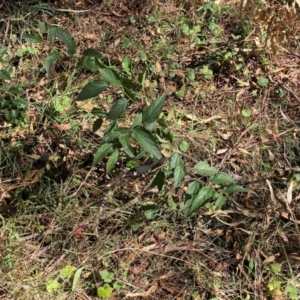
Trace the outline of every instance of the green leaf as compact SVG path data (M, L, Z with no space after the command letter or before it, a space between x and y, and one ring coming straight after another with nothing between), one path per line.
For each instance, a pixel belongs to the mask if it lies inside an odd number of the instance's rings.
M24 38L27 42L36 43L41 43L42 41L42 39L40 35L38 34L23 34L22 37L23 40Z
M5 48L0 48L0 57L2 57L5 53L6 55L7 49L7 47L3 47Z
M188 148L189 148L189 144L185 141L182 141L180 145L179 146L180 150L183 152L187 152Z
M118 72L110 68L101 68L99 71L103 78L116 87L121 87L123 86L121 78Z
M272 273L279 275L281 270L281 265L277 263L274 263L270 264L270 269Z
M236 184L232 184L234 185L231 185L227 187L223 190L223 192L229 195L240 192L252 193L255 194L252 190L245 188L242 186Z
M99 118L95 120L93 124L93 132L95 132L99 129L100 129L101 126L103 122L103 119Z
M157 172L157 173L152 179L147 188L147 190L151 189L155 187L157 187L159 191L161 191L165 183L165 176L164 172L160 171Z
M145 112L143 112L143 122L147 123L151 123L155 121L159 116L162 111L163 105L164 107L165 94L163 94L163 95L151 103L151 105L147 108Z
M71 107L72 103L72 99L65 95L61 95L61 96L53 100L52 105L53 103L53 108L58 112L62 112Z
M130 146L130 141L127 135L120 135L119 137L119 141L122 146L125 153L130 157L134 157L134 151L131 145Z
M226 197L225 197L221 194L218 195L215 205L214 206L214 207L215 210L219 209L224 205L225 205L227 200Z
M115 143L119 141L119 137L122 135L130 133L128 128L116 128L104 134L104 137L102 139L102 143Z
M45 62L45 68L47 76L47 78L49 78L50 70L52 65L54 61L58 60L59 56L59 54L57 50L54 50L46 57Z
M116 119L120 117L127 109L129 105L129 100L125 98L120 98L122 99L119 99L114 103L109 112L107 115L107 118L112 119Z
M131 75L132 66L131 63L131 58L128 56L126 56L123 61L122 64L123 70L129 75Z
M154 131L156 127L157 123L155 122L151 122L153 123L145 123L144 128L148 130L150 132Z
M53 27L53 26L49 28L48 31L48 36L49 42L50 44L54 44L55 43L56 33L56 27Z
M199 173L203 175L214 175L219 172L218 171L216 168L212 167L210 167L208 163L205 161L199 161L194 167L195 170Z
M194 182L190 182L188 185L188 187L186 191L186 194L191 195L193 195L198 194L199 190L200 190L201 186L200 182L196 181L192 181Z
M126 96L130 99L134 101L135 99L136 101L136 97L135 94L131 91L133 90L129 88L125 85L123 85L123 88Z
M84 86L82 90L79 95L78 94L77 100L85 100L94 97L98 96L101 92L105 91L108 87L108 84L104 81L98 80L94 80L96 81L93 81Z
M210 182L220 185L221 184L234 184L235 182L233 178L229 175L225 173L218 173L214 175L210 178Z
M11 78L10 73L5 70L4 70L0 72L0 79L3 80L9 80L10 82Z
M105 112L102 110L98 108L93 108L91 112L92 114L93 115L101 118L105 118L106 116L106 112Z
M268 79L264 77L259 77L257 80L258 85L260 85L262 87L266 86L268 83Z
M44 22L38 21L38 26L41 34L44 34L46 27Z
M93 57L102 58L102 54L96 50L91 48L89 48L85 50L84 49L83 56L89 57Z
M132 129L141 125L142 123L142 113L140 112L139 111L136 115L131 127Z
M214 190L208 187L202 187L197 195L185 203L185 216L188 217L194 212L198 209L206 204L208 200L210 200L214 195Z
M109 156L106 166L106 172L107 174L111 172L111 171L114 167L116 163L118 160L119 153L118 150L116 150Z
M69 265L67 265L67 266L60 270L60 276L63 278L70 278L72 276L76 269L76 267Z
M279 289L280 291L280 282L276 280L274 280L268 283L268 285L269 291L274 292L278 291Z
M147 69L145 67L139 76L139 82L142 87L144 87L146 79L146 73Z
M100 275L102 279L105 283L109 283L113 281L114 279L114 274L113 272L109 272L109 271L105 269L101 271L100 274Z
M173 152L171 156L170 163L170 167L173 169L177 167L178 166L183 164L182 158L177 152Z
M174 187L177 188L181 185L184 180L185 174L186 176L186 171L184 166L183 165L179 165L175 167L174 172Z
M54 27L55 29L54 33L55 37L56 37L62 40L65 44L67 46L68 52L69 55L72 56L75 54L76 50L76 46L74 41L69 32L60 27Z
M56 292L60 287L60 286L59 282L55 279L51 279L53 280L49 280L46 285L46 288L47 292L52 293Z
M15 98L11 100L11 103L16 107L19 109L24 109L28 107L28 101L20 98Z
M295 286L291 285L287 285L285 291L286 289L286 291L288 294L290 298L290 299L294 300L298 300L299 299L298 290Z
M84 57L81 61L82 65L87 69L93 72L95 72L99 70L99 66L98 65L94 59L95 58Z
M74 291L79 280L82 272L84 268L85 267L80 267L82 268L77 269L74 276L72 284L72 291Z
M100 146L100 147L95 154L94 157L93 165L95 165L99 163L106 155L107 154L113 150L113 145L109 143L108 143Z
M122 283L118 281L117 281L113 283L113 287L115 290L119 290L122 286Z
M244 109L242 110L242 114L245 118L249 118L252 114L252 110L250 109Z
M111 296L113 290L111 286L108 284L106 284L102 287L97 288L97 293L98 297L103 298L107 298Z
M133 128L132 136L136 141L143 149L144 150L153 156L157 158L161 158L162 156L157 144L154 138L146 129L139 127L134 129Z

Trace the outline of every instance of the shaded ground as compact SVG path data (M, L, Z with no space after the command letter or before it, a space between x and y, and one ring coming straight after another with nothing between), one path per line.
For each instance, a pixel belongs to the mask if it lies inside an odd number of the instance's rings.
M46 78L43 66L51 47L47 43L37 44L38 55L27 55L18 60L12 84L31 81L25 91L31 107L27 111L26 126L20 125L12 129L5 121L1 122L0 210L2 223L0 231L1 267L0 291L1 299L96 299L97 289L109 284L113 289L109 299L290 299L297 299L299 287L299 255L300 237L298 228L300 220L299 202L300 160L299 127L300 120L299 77L299 22L293 27L294 34L287 51L274 56L263 50L241 51L252 45L246 38L249 33L239 26L235 4L216 5L209 2L200 9L200 3L158 2L124 1L103 3L94 1L57 2L52 7L62 9L90 10L82 13L38 12L43 23L58 24L69 31L78 45L76 56L68 59L63 45L58 44L64 57L51 68L51 78ZM105 161L97 167L92 167L93 156L101 140L101 134L92 131L93 117L90 113L94 106L107 110L118 94L118 90L111 88L97 99L83 103L73 101L66 111L58 112L52 109L51 101L62 94L74 99L85 83L99 75L82 70L73 73L76 60L86 48L95 48L102 53L104 62L121 70L125 57L130 56L132 63L131 77L136 83L142 71L146 70L145 87L139 91L144 106L163 93L167 92L167 102L163 110L169 127L175 135L175 145L184 157L188 173L186 182L197 177L191 167L195 161L206 160L221 171L231 174L239 184L253 190L256 194L238 194L230 199L221 210L213 210L212 204L202 208L189 219L185 220L182 209L184 188L174 190L171 184L165 186L161 192L146 193L146 187L154 174L150 172L143 176L123 176L128 170L125 157L111 175L105 174ZM5 43L11 55L26 42L10 37L10 30L19 30L28 20L6 30ZM79 270L80 279L74 278L74 270ZM168 157L171 151L166 149L162 152ZM207 178L200 177L203 184L207 184ZM123 121L131 123L130 116ZM47 157L43 160L38 158L43 154Z

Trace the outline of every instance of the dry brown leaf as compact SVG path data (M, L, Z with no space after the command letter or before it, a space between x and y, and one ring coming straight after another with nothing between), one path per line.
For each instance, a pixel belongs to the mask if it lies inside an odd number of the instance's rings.
M156 74L159 74L162 70L161 63L160 65L159 61L156 61L156 66L155 64L156 68Z
M165 93L168 95L175 93L177 89L176 86L172 85L169 85L165 86Z
M145 298L150 296L151 294L155 293L156 290L158 286L158 284L156 281L148 290L144 292L132 293L127 294L126 297L132 297L130 298L137 297L141 297Z
M290 204L292 201L293 184L293 181L291 181L290 185L287 192L287 196L286 199L288 204Z
M53 123L53 127L58 130L62 131L66 131L70 130L71 126L70 124L63 124Z

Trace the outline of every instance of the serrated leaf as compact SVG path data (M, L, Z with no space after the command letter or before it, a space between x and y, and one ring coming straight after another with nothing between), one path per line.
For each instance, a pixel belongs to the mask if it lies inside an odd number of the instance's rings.
M146 129L139 127L134 129L133 128L132 136L136 141L143 149L144 150L153 156L157 158L161 158L162 156L155 139L154 138Z
M295 286L291 285L287 285L286 287L286 291L288 294L290 298L290 299L294 300L298 300L299 299L298 290Z
M194 182L190 182L186 191L186 194L191 195L193 195L198 194L199 190L200 190L201 186L200 182L196 181L192 181Z
M95 120L93 124L93 132L95 132L99 129L100 129L101 126L103 122L103 119L99 118Z
M130 88L129 88L125 85L123 85L123 87L125 94L129 99L134 100L136 99L136 96L135 95Z
M109 112L107 115L108 118L111 119L116 119L122 115L127 109L129 105L129 100L125 98L120 98L122 99L119 99L114 103Z
M77 269L74 275L73 281L72 284L72 291L74 291L79 280L82 272L84 268L85 267L80 267L82 268Z
M252 193L255 194L252 190L245 188L242 186L236 184L232 184L234 185L231 185L227 187L223 190L223 192L229 195L240 192Z
M97 80L93 81L84 86L77 98L78 101L85 100L94 97L98 96L101 92L105 91L108 87L108 84L104 81L100 80Z
M59 282L55 279L53 280L49 280L46 285L46 288L47 292L52 293L56 292L60 287L60 286Z
M45 68L47 76L47 78L49 78L50 70L52 65L54 61L58 60L59 56L59 54L57 50L54 50L46 57L45 62Z
M130 90L130 91L132 90L134 86L134 82L130 79L125 77L121 77L121 81L122 81L123 88L126 88Z
M100 274L100 275L102 279L105 283L109 283L113 281L114 279L114 274L113 272L109 272L109 271L105 269L101 271Z
M130 146L130 141L127 135L120 135L119 137L119 141L122 146L125 153L130 157L134 157L134 151L131 145Z
M76 46L74 41L72 37L69 32L64 29L60 27L56 27L55 30L55 37L56 37L63 41L66 46L67 46L68 52L69 55L72 56L75 54L76 50Z
M103 78L116 87L120 87L124 86L122 84L121 78L118 72L110 68L101 68L99 71Z
M214 190L208 187L202 187L197 195L185 203L185 216L188 217L194 212L198 209L206 204L208 200L212 199L214 195Z
M209 165L206 161L199 161L194 167L195 170L199 173L203 175L214 175L219 172L218 171L216 168L209 166Z
M183 162L181 157L177 152L173 152L171 156L170 163L170 167L173 169L182 164Z
M89 57L93 57L102 58L102 54L96 50L91 48L87 48L89 49L85 49L83 53L83 56Z
M215 211L216 210L219 209L224 205L225 205L227 200L226 197L225 197L221 194L219 194L216 200L216 202L214 206Z
M113 290L111 286L110 285L106 283L103 287L101 287L97 288L97 293L98 297L103 298L107 298L111 296Z
M116 150L109 156L106 166L106 172L107 174L111 172L111 171L114 167L118 159L119 154L118 150Z
M62 269L60 271L60 276L63 278L70 278L72 276L76 269L76 267L69 265L66 266Z
M85 57L84 57L82 61L82 65L87 69L93 72L95 72L99 70L99 67L95 60L93 58Z
M225 173L218 173L214 175L210 178L210 182L220 185L221 184L234 184L235 182L233 178L229 175Z
M151 103L151 104L143 113L143 122L147 123L151 123L157 120L157 119L162 111L163 105L164 107L165 94L163 94L163 95Z
M97 151L94 156L94 159L93 164L95 165L99 163L107 154L113 150L113 145L109 143L108 143L100 146L100 147Z
M186 171L184 165L179 165L175 167L174 172L174 187L177 188L181 185L184 180L185 174L186 176Z
M35 43L41 43L42 41L42 39L40 35L38 34L23 34L22 37L24 39L28 42Z

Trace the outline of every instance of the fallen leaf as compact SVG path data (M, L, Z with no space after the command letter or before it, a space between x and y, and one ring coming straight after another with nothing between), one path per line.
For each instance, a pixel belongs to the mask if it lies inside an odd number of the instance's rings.
M134 293L130 293L125 296L129 297L141 297L145 298L148 297L155 292L158 286L157 282L155 282L148 290L144 292Z

